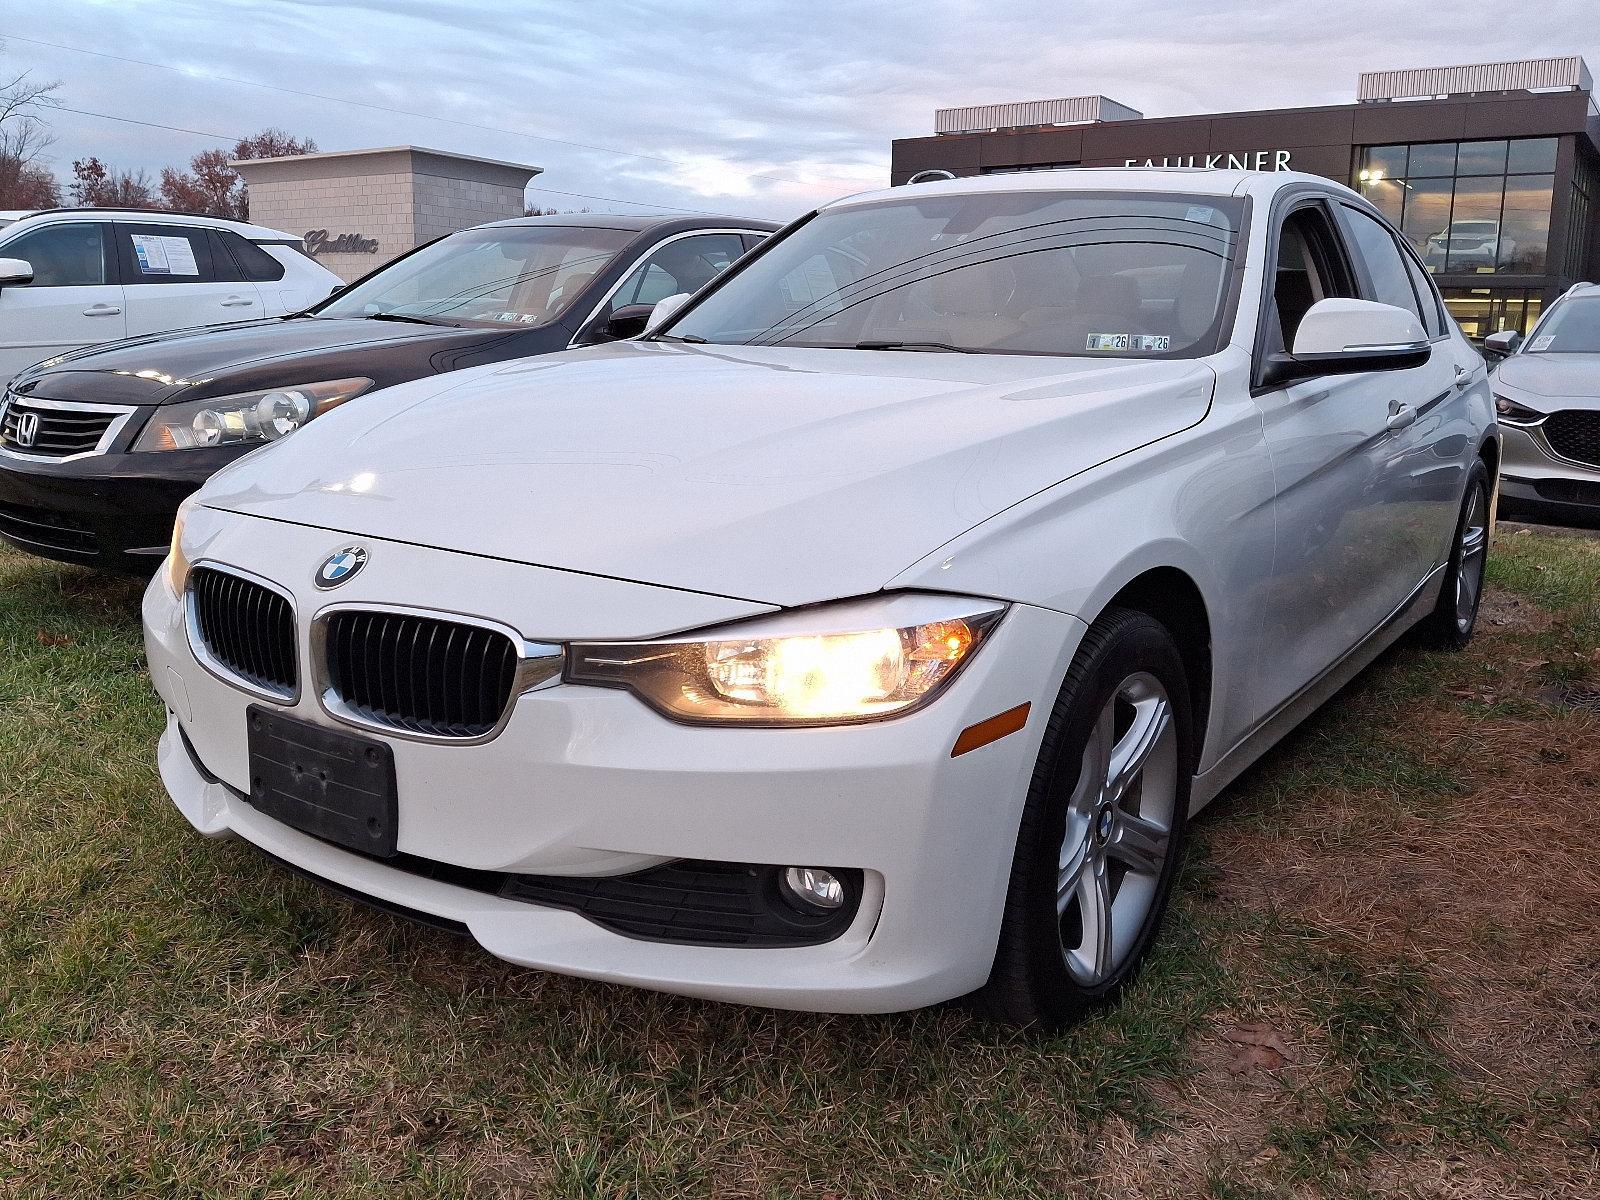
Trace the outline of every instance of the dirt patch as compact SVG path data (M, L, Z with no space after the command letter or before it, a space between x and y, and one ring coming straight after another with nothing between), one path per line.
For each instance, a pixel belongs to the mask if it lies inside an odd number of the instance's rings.
M1519 594L1503 589L1490 588L1485 594L1480 607L1479 628L1487 630L1503 630L1511 632L1541 632L1551 627L1554 618L1552 614Z
M1524 636L1551 628L1552 614L1512 593L1493 592L1462 676L1494 666L1492 694L1474 686L1430 694L1405 707L1403 740L1421 761L1445 762L1458 787L1421 799L1316 784L1261 820L1219 820L1203 825L1212 860L1211 901L1229 911L1293 922L1344 948L1359 971L1415 970L1439 1005L1423 1031L1476 1104L1494 1111L1500 1152L1458 1144L1426 1122L1411 1128L1403 1108L1394 1118L1405 1131L1404 1144L1379 1154L1341 1185L1325 1178L1305 1195L1340 1194L1341 1189L1425 1200L1594 1197L1600 1169L1600 716L1578 708L1536 710L1540 664L1528 660ZM1120 1147L1116 1186L1133 1195L1229 1194L1228 1184L1253 1196L1263 1179L1284 1178L1273 1131L1315 1117L1315 1097L1341 1094L1341 1061L1329 1054L1321 1013L1266 1010L1220 1025L1194 1048L1196 1076L1169 1097L1173 1129ZM1269 1002L1282 983L1259 975L1273 948L1239 943L1221 949L1247 976L1252 996ZM1506 703L1529 716L1510 716L1492 706Z

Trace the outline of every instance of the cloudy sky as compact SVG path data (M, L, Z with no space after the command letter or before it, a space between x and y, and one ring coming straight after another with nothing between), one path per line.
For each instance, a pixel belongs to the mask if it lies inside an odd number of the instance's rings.
M641 211L677 208L788 218L825 199L886 183L890 139L930 133L936 106L1102 93L1154 116L1350 101L1361 70L1581 53L1600 69L1594 0L1322 0L1130 0L1089 5L1061 0L809 0L805 3L621 0L580 3L492 0L0 0L2 63L62 82L51 166L65 176L73 159L94 154L118 166L150 171L268 125L314 138L323 150L414 144L544 166L529 199L554 208Z

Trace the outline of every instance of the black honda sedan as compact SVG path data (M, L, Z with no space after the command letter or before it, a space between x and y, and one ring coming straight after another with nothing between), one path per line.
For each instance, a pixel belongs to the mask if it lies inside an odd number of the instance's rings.
M424 376L636 335L642 332L652 304L670 295L697 290L777 227L757 220L570 215L503 220L446 236L384 266L304 313L259 322L154 335L91 348L42 362L15 377L0 403L0 538L24 550L55 559L148 574L165 554L178 504L222 466L362 393Z

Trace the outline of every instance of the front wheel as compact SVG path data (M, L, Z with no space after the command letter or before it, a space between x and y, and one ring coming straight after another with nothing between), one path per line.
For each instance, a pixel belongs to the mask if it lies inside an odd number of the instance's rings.
M989 982L971 999L980 1012L1012 1024L1059 1026L1114 998L1138 968L1159 927L1178 862L1186 824L1193 760L1191 708L1183 661L1167 629L1144 613L1113 609L1086 633L1051 714L1020 826L1000 940Z
M1481 602L1490 540L1490 476L1486 465L1478 459L1469 472L1467 485L1438 602L1425 621L1427 638L1444 649L1463 650L1472 638Z

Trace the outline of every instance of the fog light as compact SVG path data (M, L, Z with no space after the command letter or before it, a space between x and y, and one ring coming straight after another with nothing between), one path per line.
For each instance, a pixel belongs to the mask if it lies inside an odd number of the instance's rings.
M782 877L784 890L790 898L803 905L818 909L833 910L840 908L845 903L845 890L841 881L828 871L819 868L803 867L789 867Z

